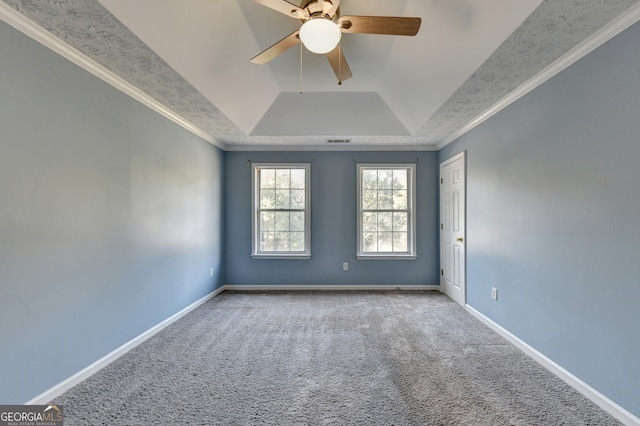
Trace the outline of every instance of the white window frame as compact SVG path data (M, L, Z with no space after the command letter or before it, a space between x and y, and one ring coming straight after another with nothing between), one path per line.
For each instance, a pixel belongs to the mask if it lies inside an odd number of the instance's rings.
M311 167L310 163L252 163L252 257L263 259L309 259L311 256L311 189L310 187ZM305 242L303 251L291 252L264 251L260 250L260 176L259 169L305 169L305 205L304 210L305 214L304 233L304 238ZM284 209L281 211L300 211L303 209Z
M416 245L416 163L358 163L357 169L357 259L366 260L414 260L417 258ZM363 170L376 170L395 169L402 169L407 170L407 190L408 194L407 199L408 204L407 209L408 217L407 224L408 228L407 237L407 252L364 252L363 231L363 214L364 212L362 204L362 180Z

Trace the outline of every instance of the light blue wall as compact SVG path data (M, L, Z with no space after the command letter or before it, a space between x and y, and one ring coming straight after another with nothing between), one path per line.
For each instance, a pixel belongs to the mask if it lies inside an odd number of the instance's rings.
M53 386L222 285L222 212L224 153L191 134L0 21L0 404L23 403ZM215 277L209 278L209 267L215 267Z
M226 218L226 284L361 285L434 285L439 283L438 276L438 155L434 152L226 152L226 196L225 200ZM368 163L398 162L417 163L417 260L391 261L356 260L356 166L357 162ZM268 260L251 258L251 168L247 162L311 162L311 221L312 258L308 260ZM349 271L342 271L342 262L349 262Z
M462 150L467 150L467 220L467 295L469 304L635 415L640 415L640 215L640 25L637 24L441 151L441 161ZM490 289L493 285L499 288L499 302L491 301Z

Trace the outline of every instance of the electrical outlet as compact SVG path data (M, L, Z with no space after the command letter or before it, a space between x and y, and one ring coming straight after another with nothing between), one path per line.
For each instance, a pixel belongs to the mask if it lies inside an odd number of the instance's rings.
M496 301L497 301L498 295L498 289L496 287L492 287L491 294L491 298Z
M348 262L344 262L343 265L343 271L345 271L349 270L349 266Z
M214 273L214 268L212 268L214 267L210 268L210 277L213 277Z

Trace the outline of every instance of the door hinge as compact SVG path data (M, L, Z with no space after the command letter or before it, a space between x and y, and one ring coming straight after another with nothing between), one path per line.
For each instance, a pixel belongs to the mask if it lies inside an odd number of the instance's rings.
M444 271L445 270L441 269L441 276L444 276Z
M444 228L442 223L441 226L441 230L445 229Z
M443 183L443 178L440 179L441 183L442 185Z

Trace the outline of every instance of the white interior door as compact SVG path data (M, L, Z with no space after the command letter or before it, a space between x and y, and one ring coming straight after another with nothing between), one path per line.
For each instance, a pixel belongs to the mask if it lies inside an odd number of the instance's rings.
M441 286L445 294L464 307L466 303L466 253L465 249L466 241L465 227L466 223L465 194L466 179L465 174L465 154L464 152L444 162L440 166L441 189L440 194L441 240Z

